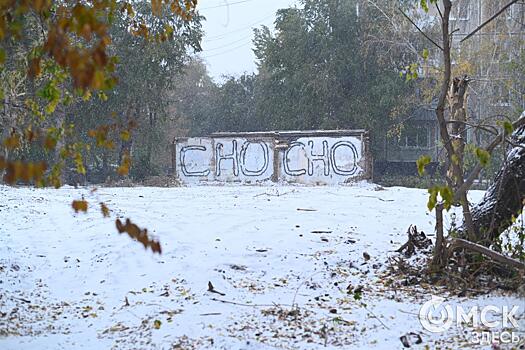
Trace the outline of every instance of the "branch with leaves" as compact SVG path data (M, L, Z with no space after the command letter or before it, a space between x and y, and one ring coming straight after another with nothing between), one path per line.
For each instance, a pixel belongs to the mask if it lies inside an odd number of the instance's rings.
M105 152L116 150L116 144L130 143L133 136L134 121L126 116L126 122L118 121L121 113L97 117L102 125L94 126L94 122L69 116L81 103L95 100L105 102L109 97L129 96L130 90L114 93L119 83L125 87L135 83L118 78L128 78L118 69L122 63L121 47L126 42L125 51L138 47L137 40L159 47L158 52L167 47L174 47L173 51L165 54L170 58L163 61L168 69L172 69L176 58L181 56L175 65L182 61L187 48L200 49L201 32L196 0L153 0L149 1L93 0L68 2L51 0L37 1L24 1L9 0L0 2L0 73L7 78L0 85L0 121L6 120L6 125L0 125L0 138L5 153L0 158L0 173L7 184L25 184L60 187L64 180L64 173L72 169L81 176L86 176L86 159L96 148ZM159 242L148 239L147 231L129 222L116 226L157 253L161 251ZM130 150L122 153L116 171L117 176L125 177L130 173L132 157ZM89 204L83 199L74 201L71 205L76 212L87 212ZM101 202L102 213L106 217L110 210ZM83 129L83 123L93 125ZM77 108L84 114L85 108Z

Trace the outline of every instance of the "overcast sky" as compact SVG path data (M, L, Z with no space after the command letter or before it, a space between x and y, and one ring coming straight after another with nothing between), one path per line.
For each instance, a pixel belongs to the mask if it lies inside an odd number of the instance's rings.
M210 75L217 81L221 81L221 75L240 75L245 72L250 73L256 71L255 58L252 49L253 29L262 25L268 25L272 30L275 17L275 13L278 9L289 7L296 4L297 0L200 0L197 7L206 20L203 25L205 32L202 45L203 51L200 55L207 64Z

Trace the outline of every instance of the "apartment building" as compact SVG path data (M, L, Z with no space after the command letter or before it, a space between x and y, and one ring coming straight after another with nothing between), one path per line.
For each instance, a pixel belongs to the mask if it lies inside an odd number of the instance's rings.
M451 16L453 74L458 75L466 74L472 78L467 97L467 112L470 123L489 123L497 127L497 120L516 119L525 108L524 85L525 58L523 54L525 37L525 2L520 1L512 5L497 18L473 36L462 42L466 36L508 4L508 0L454 0ZM389 162L413 163L422 155L428 154L434 159L439 159L440 147L438 140L438 128L434 114L435 103L430 103L414 112L400 137L390 138L383 157ZM470 143L483 144L493 137L489 133L472 127L469 129L468 138ZM429 45L430 55L427 65L432 65L435 73L442 65L441 51Z

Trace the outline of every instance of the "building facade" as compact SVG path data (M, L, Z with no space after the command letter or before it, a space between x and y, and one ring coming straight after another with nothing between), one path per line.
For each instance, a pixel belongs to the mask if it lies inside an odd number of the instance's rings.
M497 128L499 120L515 120L525 108L523 74L525 58L523 54L525 35L525 3L519 2L512 5L498 17L473 36L464 41L465 37L494 15L507 4L508 0L454 0L450 20L450 26L452 34L452 52L453 76L467 75L472 79L467 94L467 117L470 124L468 134L468 142L482 146L494 137L490 133L474 126L480 124L487 124ZM438 128L435 116L435 95L434 102L415 110L406 123L401 134L394 137L387 137L384 158L388 163L404 163L415 172L414 162L423 155L430 155L434 161L439 159L440 151ZM430 79L440 74L440 69L443 65L442 54L440 50L429 45L429 59L422 64L420 76L424 79ZM436 26L434 36L439 38L439 26ZM430 14L438 21L437 11L433 13L431 8Z

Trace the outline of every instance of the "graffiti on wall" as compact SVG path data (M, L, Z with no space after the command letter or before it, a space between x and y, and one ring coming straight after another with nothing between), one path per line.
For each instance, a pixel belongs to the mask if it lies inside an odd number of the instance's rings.
M271 140L266 141L262 141L239 139L227 139L229 140L218 139L207 141L209 140L195 139L189 139L187 144L181 145L177 152L179 156L178 167L180 170L182 177L195 178L204 178L207 180L229 180L252 178L256 180L261 180L270 179L273 173L273 154L271 151Z
M176 157L175 172L182 181L187 183L203 181L223 181L256 182L269 180L305 183L341 183L358 176L363 175L363 148L362 139L354 136L324 137L306 137L286 141L278 140L270 137L260 138L227 137L189 138L177 142L175 146Z
M283 154L283 171L285 175L292 176L314 176L315 162L322 164L322 174L329 177L332 172L337 175L350 176L355 175L358 170L358 165L359 155L356 146L351 141L338 141L329 146L328 140L324 139L320 141L322 148L322 153L315 153L315 142L312 140L308 140L308 147L305 143L298 141L292 142ZM292 169L289 164L292 160L295 148L298 148L298 153L304 155L304 159L307 164L306 168ZM339 153L344 152L345 147L347 154L341 157ZM337 162L346 162L347 166L343 166ZM296 154L295 157L301 157Z

